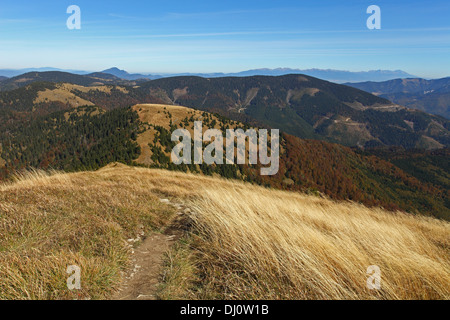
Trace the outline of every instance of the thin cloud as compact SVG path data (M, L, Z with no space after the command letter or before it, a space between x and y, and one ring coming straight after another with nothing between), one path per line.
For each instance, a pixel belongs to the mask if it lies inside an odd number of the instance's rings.
M3 24L12 23L10 24L17 23L36 23L37 21L38 20L24 19L0 19L0 23L5 23Z
M296 8L270 8L266 9L239 10L218 11L202 12L168 12L160 16L129 16L116 13L108 13L108 16L116 18L123 19L139 21L166 21L182 19L197 19L233 15L243 15L263 13L284 12L291 12L294 10L299 10Z
M239 31L221 32L187 33L161 34L148 34L118 35L103 37L98 38L109 38L107 39L124 38L142 39L149 38L188 38L195 37L199 38L206 37L246 36L269 35L297 35L320 34L332 34L367 33L368 31L364 29L360 29L356 30L291 30L269 31L271 30L263 31ZM398 32L419 32L450 31L450 27L444 27L442 28L432 28L410 29L386 29L381 31Z
M140 17L134 16L129 16L113 13L108 13L108 16L121 19L136 20L141 20L144 18Z

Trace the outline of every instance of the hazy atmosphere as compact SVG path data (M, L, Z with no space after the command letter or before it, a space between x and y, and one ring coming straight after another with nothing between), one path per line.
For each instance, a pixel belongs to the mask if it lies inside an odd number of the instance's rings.
M339 2L327 0L311 1L256 1L252 0L242 1L116 1L28 1L20 0L12 2L3 0L0 6L0 69L15 69L45 67L98 71L115 66L130 72L149 73L211 72L236 72L250 69L287 67L301 69L317 68L362 71L383 69L390 70L400 69L414 75L427 78L438 78L450 75L450 2L443 0L433 1L433 5L423 1L376 1L382 10L381 30L369 30L366 26L367 15L366 10L372 1L349 1ZM66 26L66 21L70 15L65 10L73 3L81 8L81 30L69 30Z

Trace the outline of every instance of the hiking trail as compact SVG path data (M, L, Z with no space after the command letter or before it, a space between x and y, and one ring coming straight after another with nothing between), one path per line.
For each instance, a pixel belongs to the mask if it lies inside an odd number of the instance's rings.
M167 199L160 199L160 201L169 205L177 209L177 213L175 217L163 233L153 233L144 239L140 238L145 234L140 234L137 239L129 239L130 246L135 242L142 240L143 241L137 248L132 249L131 264L131 268L125 272L117 293L112 296L112 300L158 300L157 291L160 283L164 260L164 256L170 249L175 242L184 234L186 227L186 222L188 215L191 211L182 204L174 203Z

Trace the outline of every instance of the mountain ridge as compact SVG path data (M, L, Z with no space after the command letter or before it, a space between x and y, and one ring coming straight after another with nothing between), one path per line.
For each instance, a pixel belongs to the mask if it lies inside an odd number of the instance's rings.
M0 82L0 91L8 91L24 87L32 83L37 82L68 83L85 86L112 85L124 85L133 86L137 84L136 82L122 79L106 73L93 73L82 75L67 72L53 71L46 71L44 72L31 72L10 78L5 79Z
M411 108L446 117L448 119L450 119L450 77L440 79L428 80L420 78L401 79L397 79L381 82L376 82L346 83L346 85L354 87L390 100L394 102Z
M271 176L262 176L260 172L261 164L253 165L205 165L174 165L170 160L171 149L176 145L171 140L172 131L179 129L194 130L194 121L202 121L204 130L214 128L221 130L241 128L245 131L253 126L200 110L170 105L139 104L131 108L117 108L109 110L93 105L60 110L22 122L12 123L0 130L1 158L0 177L6 178L17 170L28 168L53 169L68 171L95 170L112 162L120 162L142 166L208 175L219 175L225 178L243 180L278 189L326 195L336 200L350 200L363 203L368 206L381 206L390 210L401 210L412 213L418 212L444 219L450 219L449 204L444 200L448 195L448 180L443 179L437 182L432 180L425 181L422 176L417 177L404 171L387 161L372 155L365 155L342 145L314 140L306 140L282 133L280 137L281 148L278 174ZM442 164L437 163L430 170L442 167L443 172L449 172Z
M154 77L158 78L159 76L146 75L142 74L131 74L124 70L120 70L119 68L115 67L104 70L100 73L111 74L119 78L127 80L136 80L143 79L150 80L156 78Z
M108 109L143 103L177 104L210 112L216 112L235 120L258 123L302 138L327 140L349 146L369 147L378 146L402 146L406 148L415 148L438 149L450 145L450 122L444 118L427 114L417 110L409 109L355 88L337 84L304 75L269 76L213 78L187 77L165 78L143 82L117 81L109 75L107 80L93 77L51 72L35 75L34 80L23 77L17 85L22 87L12 91L4 91L0 95L0 103L4 111L19 108L37 109L42 111L47 109L58 110L66 108L67 103L73 107L88 104L98 105ZM0 83L0 87L13 83L18 79L9 79L4 83ZM50 80L61 82L44 84L43 80ZM77 85L63 85L65 81L71 81ZM26 80L32 84L29 90L20 90L28 88Z
M399 145L410 148L428 144L432 148L439 148L450 143L449 122L436 116L432 116L394 104L387 100L354 88L303 75L287 75L278 77L266 76L258 76L247 78L237 78L233 77L204 79L200 77L179 77L158 79L141 84L139 90L149 91L166 103L179 104L212 112L218 112L235 119L247 117L274 128L278 128L285 132L303 138L326 138L330 141L352 146ZM437 141L430 144L436 137Z
M198 76L207 78L218 77L226 77L230 76L237 77L256 76L260 75L277 76L291 74L295 73L307 75L338 83L353 82L359 82L371 80L374 81L381 81L399 78L409 78L416 77L402 70L375 70L354 72L352 71L328 69L320 69L316 68L308 69L282 68L276 68L272 69L268 68L252 69L239 72L233 72L229 73L223 72L199 73L133 73L131 74L126 71L116 67L109 68L102 71L97 71L93 72L76 70L69 70L47 67L45 68L32 68L15 70L9 69L0 69L0 76L15 77L26 73L35 72L43 72L54 71L67 72L80 75L87 75L91 73L109 73L125 80L132 80L147 79L151 80L170 77L181 76Z
M116 67L109 69L101 72L110 73L128 80L136 80L140 78L147 78L152 80L161 78L183 76L197 76L206 78L229 77L240 77L263 76L279 76L291 74L302 74L338 83L343 83L348 81L357 82L370 79L370 80L379 81L403 77L405 78L414 76L401 70L397 70L393 71L389 70L375 70L356 72L328 69L316 69L318 68L308 69L278 68L272 69L268 68L254 69L239 72L229 73L220 72L212 73L177 73L162 75L129 74L129 73Z

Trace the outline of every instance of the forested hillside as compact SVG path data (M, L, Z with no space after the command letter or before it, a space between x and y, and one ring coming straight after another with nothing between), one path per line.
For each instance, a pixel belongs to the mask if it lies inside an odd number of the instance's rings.
M110 83L106 86L92 78L73 79L68 75L59 75L57 79L39 74L38 79L72 81L72 84L54 84L57 88L45 90L34 83L19 90L40 91L31 106L27 100L26 105L30 107L36 106L36 110L93 104L109 109L144 103L153 103L183 105L200 110L217 113L235 120L278 129L301 138L318 139L350 146L366 147L387 146L401 146L407 148L439 149L450 146L450 120L394 104L387 100L357 89L302 75L291 75L276 77L218 78L180 77L160 79L131 85L126 82L119 86ZM21 98L12 102L7 95L22 96L12 91L0 93L0 106L8 110L23 106Z
M289 75L278 77L220 78L210 79L191 77L183 77L160 79L141 84L139 90L152 93L167 103L178 104L199 109L215 112L240 120L239 116L245 116L267 126L279 129L287 133L303 138L323 139L350 146L369 146L398 145L408 148L420 147L434 149L450 145L450 121L415 110L410 110L368 93L349 87L302 75Z
M406 172L389 162L370 154L364 155L347 147L316 140L305 140L286 134L282 135L280 143L281 147L280 170L276 176L260 176L261 165L220 165L216 166L200 165L173 165L170 161L170 153L175 144L170 139L171 133L178 128L184 128L192 131L196 120L203 121L204 128L218 128L223 131L228 128L248 128L248 126L221 116L184 108L169 106L139 105L134 107L144 124L144 128L138 136L138 141L146 155L138 159L138 163L153 167L212 175L217 174L229 178L237 178L267 186L285 190L300 191L323 194L338 200L350 200L363 203L370 206L380 206L393 210L403 210L414 213L418 212L450 220L450 203L446 200L450 195L449 184L438 184L428 180L421 180L420 174L416 177L414 172ZM146 151L145 143L151 148Z
M378 136L376 140L366 140L363 146L399 145L405 148L441 148L448 145L450 123L441 118L395 106L382 99L355 89L297 75L293 76L210 79L190 77L170 78L144 83L139 86L86 86L64 83L36 82L18 89L0 93L0 171L3 179L16 170L30 167L63 169L68 171L98 168L112 161L140 164L240 179L283 189L321 193L338 200L348 199L370 205L421 213L445 218L449 216L449 185L445 159L421 166L430 159L427 155L420 163L411 162L408 157L390 160L389 156L366 153L320 140L336 141L348 145L359 145L360 139ZM191 128L196 117L201 117L205 125L221 129L252 126L282 129L283 134L280 172L274 177L261 177L259 166L174 166L169 157L173 144L169 139L174 128ZM166 104L155 119L144 119L140 110L128 107L139 102ZM174 110L174 104L186 103L195 107L179 117ZM298 136L314 138L318 140L301 140ZM214 116L205 110L215 111ZM289 136L293 129L297 133Z
M399 164L404 170L387 161L373 155L362 154L347 147L315 140L303 140L284 133L281 138L280 170L276 176L260 176L261 165L174 165L170 160L170 153L175 144L171 139L171 133L179 127L193 131L193 121L201 120L205 128L216 128L224 131L229 128L249 129L248 125L231 120L220 115L186 108L171 106L138 105L133 108L117 108L109 111L93 106L80 107L66 111L59 111L46 115L35 117L26 122L10 124L0 135L1 153L0 173L3 179L16 170L28 168L50 168L74 171L99 168L113 161L211 175L218 175L228 178L239 179L280 189L311 192L325 195L338 200L351 200L371 206L380 206L393 210L401 209L413 213L420 213L449 219L449 187L447 179L433 180L405 165Z
M450 119L450 77L440 79L428 80L418 78L406 79L398 79L381 82L372 82L350 83L348 85L374 94L410 108L418 109L429 113L439 115Z
M103 85L127 85L132 86L136 85L136 81L127 81L111 75L102 73L94 73L86 75L81 75L57 71L49 71L45 72L30 72L15 77L4 79L0 84L0 91L5 91L12 90L23 87L36 82L70 83L84 86Z
M75 109L67 112L61 111L32 120L25 126L10 126L6 132L0 132L1 157L4 163L0 170L0 177L4 178L14 171L28 168L59 169L70 171L90 169L97 169L111 162L118 161L130 163L139 155L140 149L136 142L139 125L137 114L130 109L117 109L107 112L97 107L88 106Z
M365 155L373 155L386 160L392 163L406 172L416 177L421 181L434 184L442 187L446 189L450 189L450 149L448 148L438 150L428 151L415 149L411 150L407 150L400 148L375 148L357 152L359 152Z

